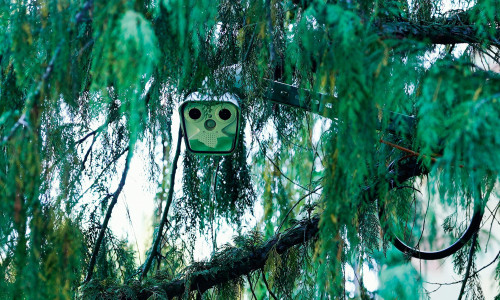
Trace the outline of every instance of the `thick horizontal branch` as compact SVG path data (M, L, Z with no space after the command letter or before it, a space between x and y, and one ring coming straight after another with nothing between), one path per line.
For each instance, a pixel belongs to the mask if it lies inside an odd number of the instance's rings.
M478 34L478 28L472 24L471 17L479 9L474 7L462 12L452 13L448 17L434 19L435 23L426 23L418 24L414 22L405 21L399 22L388 20L380 20L374 24L378 29L378 34L383 37L401 39L411 39L427 41L433 44L482 43L487 42L493 45L500 46L500 33L497 27L494 35L488 37ZM313 5L313 1L305 0L292 0L293 3L305 10L308 6ZM489 32L486 28L485 32Z
M487 37L483 35L479 35L476 27L471 25L454 25L432 24L418 24L407 22L393 22L383 23L381 22L377 24L378 29L378 33L381 37L400 39L407 39L407 38L424 41L427 41L433 44L447 44L470 43L482 43L487 42L491 44L499 46L500 44L500 32L497 30L495 35Z
M204 270L195 272L189 276L190 286L190 291L199 291L202 293L215 286L229 281L259 269L263 267L271 250L275 249L278 254L281 254L292 247L306 242L312 239L317 234L318 230L319 217L315 217L310 220L303 221L300 225L292 229L281 235L277 235L268 241L263 245L248 253L241 249L235 249L235 251L241 251L241 258L229 261L223 265L209 266ZM181 295L186 291L186 279L180 279L162 284L158 287L166 292L169 298ZM154 292L143 289L137 297L139 299L148 299Z

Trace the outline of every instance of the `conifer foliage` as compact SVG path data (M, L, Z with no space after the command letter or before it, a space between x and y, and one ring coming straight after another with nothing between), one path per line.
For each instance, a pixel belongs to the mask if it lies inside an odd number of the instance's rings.
M394 234L413 247L435 250L461 236L476 208L485 213L480 231L452 257L455 272L462 278L459 298L477 299L483 297L476 259L486 251L498 252L499 242L489 239L492 229L499 226L498 184L500 169L500 4L498 0L333 1L303 0L159 0L137 1L111 0L1 1L0 5L0 299L208 299L238 299L244 294L257 299L341 299L348 298L421 299L433 292L425 289L419 271L390 245ZM239 96L243 119L236 151L228 156L200 156L183 151L177 142L182 136L172 132L178 103L193 91L217 93L233 92ZM151 240L158 248L148 250L149 259L141 264L132 243L116 235L108 226L115 205L121 201L133 159L141 161L150 176L146 179L157 191L158 212ZM314 107L311 112L270 102L272 80L298 87L300 102ZM213 243L213 254L205 261L192 260L197 238ZM368 290L364 283L363 266L380 273L378 290ZM217 245L217 232L230 226L239 233L230 244ZM444 217L428 209L438 205L448 208ZM500 284L500 259L496 255L496 281ZM399 117L395 113L413 117L411 124Z

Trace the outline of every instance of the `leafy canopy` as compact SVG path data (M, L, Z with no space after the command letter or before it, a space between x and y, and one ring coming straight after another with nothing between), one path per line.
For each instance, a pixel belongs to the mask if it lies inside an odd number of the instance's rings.
M253 253L278 232L293 234L305 221L319 216L319 233L282 251L274 248L266 252L267 263L219 283L202 297L237 298L243 293L280 298L372 297L361 280L347 278L348 269L357 271L366 264L379 271L386 264L378 294L385 298L418 298L425 295L418 272L392 250L381 229L394 222L418 244L419 226L405 227L404 219L425 226L424 211L411 211L420 195L414 178L396 190L387 182L388 168L416 158L429 175L422 180L435 200L467 215L479 200L483 207L500 173L500 136L499 75L486 68L483 60L499 63L499 4L498 0L472 1L305 1L247 1L167 0L137 1L48 0L1 2L0 9L0 246L0 287L3 298L139 298L146 294L161 298L173 294L161 284L182 278L186 297L198 293L189 283L199 274L230 264ZM244 120L236 153L220 158L183 153L182 191L174 195L166 229L165 236L149 277L140 284L141 272L133 247L106 227L124 185L131 160L142 160L157 194L155 201L160 216L168 198L170 171L175 148L172 124L178 103L190 92L203 89L219 93L229 91L239 94ZM310 101L303 90L324 94L318 107L333 107L331 118L268 102L269 79L300 87L301 101ZM214 254L209 261L194 263L190 258L199 232L212 241ZM229 224L241 233L231 246L214 242L218 231ZM444 223L449 232L458 236L469 218L452 213ZM457 271L463 275L468 266L469 244L453 257ZM415 116L417 122L413 128L402 126L402 120L390 120L391 112ZM252 231L243 229L244 219L262 208L263 214ZM466 295L482 296L476 274L467 283ZM80 288L90 263L94 280ZM235 87L234 66L241 68L241 87ZM417 152L409 155L390 144ZM378 211L383 205L386 215L379 220ZM479 234L479 251L487 248ZM349 290L349 282L357 282L356 290ZM428 227L440 228L436 218ZM498 216L498 200L491 214ZM433 241L433 230L423 238ZM395 132L386 129L396 124Z

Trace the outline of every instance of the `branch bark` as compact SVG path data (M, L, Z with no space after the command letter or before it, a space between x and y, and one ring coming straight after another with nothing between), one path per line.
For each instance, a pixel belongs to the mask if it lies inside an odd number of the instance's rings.
M419 24L407 21L399 22L388 20L380 20L374 23L378 29L378 34L383 37L401 39L409 38L422 41L425 40L433 44L446 44L469 43L485 43L485 36L479 36L477 27L472 24L471 17L479 8L473 7L467 10L459 12L445 18L437 18L431 21L435 23L429 23ZM492 45L500 46L500 33L497 29L495 36L490 36L486 38ZM306 1L292 0L293 3L305 10L308 6L312 4L312 1Z
M376 25L378 27L377 32L381 37L401 39L406 39L408 38L423 41L427 41L433 44L447 44L470 43L483 43L487 41L496 46L500 46L500 31L494 36L489 36L485 41L485 36L481 36L479 35L476 27L471 25L454 25L432 24L425 24L425 25L408 22L393 22L383 23L381 22Z
M253 271L261 269L266 262L268 253L275 247L277 254L282 254L287 250L293 246L305 243L315 237L318 231L319 216L309 220L303 221L300 225L288 231L282 235L278 234L263 245L248 253L243 253L244 250L238 249L241 253L240 258L228 262L223 265L213 266L209 266L204 270L195 272L189 276L189 280L181 279L164 283L157 286L167 293L169 300L173 297L183 295L186 289L186 283L188 280L190 284L189 288L191 292L199 290L202 293L215 286L247 274ZM148 299L154 292L144 289L136 295L138 299Z

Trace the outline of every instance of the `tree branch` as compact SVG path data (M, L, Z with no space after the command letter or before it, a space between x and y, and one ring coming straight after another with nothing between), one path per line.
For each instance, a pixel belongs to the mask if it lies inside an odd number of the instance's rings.
M1 144L7 143L13 136L19 127L20 126L27 126L29 121L29 114L32 107L37 101L42 94L43 90L54 70L54 67L58 57L61 52L62 45L65 43L62 39L58 44L45 70L37 84L36 88L33 92L28 94L24 107L22 114L16 123L12 127L8 134L2 138ZM78 25L82 20L82 18L85 14L85 12L89 12L92 8L93 0L88 0L77 14L75 20L75 25ZM73 26L70 30L70 36L74 31Z
M470 43L478 43L480 44L485 42L485 37L479 35L476 27L471 25L454 25L428 24L422 25L409 22L392 22L384 23L380 22L376 25L378 28L377 34L383 37L401 39L405 39L409 38L424 41L428 41L433 44L447 44ZM486 39L493 45L500 46L500 34L499 32L494 36L490 36Z
M168 193L167 198L167 202L159 226L156 238L155 238L150 254L147 259L142 270L141 279L146 276L151 266L152 261L161 250L158 248L163 235L163 230L168 218L169 207L170 207L173 197L175 181L175 177L177 169L177 165L180 154L181 145L182 137L182 132L180 127L179 129L176 150L172 165L172 168L170 176L170 184Z
M49 63L41 77L41 79L38 84L34 92L29 94L25 101L26 103L24 107L23 112L16 123L12 127L8 134L2 138L2 144L6 143L13 137L19 126L28 126L29 120L29 114L32 106L36 103L37 99L41 94L41 92L45 86L53 71L56 60L61 51L62 42L59 42Z
M490 266L498 260L500 256L500 251L499 251L493 260L476 271L471 275L468 277L472 277L475 276L483 270L489 267ZM453 285L461 283L465 280L463 279L461 280L459 280L451 282L444 283L432 282L424 281L424 283L429 284L442 286L447 285Z
M252 299L256 298L255 299L257 300L258 299L256 295L255 294L252 281L251 280L250 275L248 274L245 276L247 277L247 281L248 281L251 292L253 297Z
M82 143L88 139L88 138L92 136L93 137L97 135L108 125L110 124L106 123L100 126L96 129L88 133L83 137L79 139L79 140L75 142L75 145L78 145Z
M317 235L318 229L319 217L315 217L310 220L303 221L297 226L293 228L281 235L278 234L263 245L248 253L241 249L234 249L240 253L233 255L240 258L225 262L223 265L212 265L208 264L203 270L192 273L189 277L190 291L196 291L199 289L202 293L215 286L262 268L265 264L269 252L274 248L278 254L282 254L291 247L307 242ZM185 278L165 283L159 285L160 288L167 293L169 300L173 297L183 295L186 289L186 280ZM148 299L154 292L143 289L136 295L138 299Z
M475 246L478 234L477 232L476 232L473 237L470 251L469 253L468 262L465 275L463 281L460 292L458 298L458 300L461 300L463 296L465 289L465 287L469 277L470 271L472 264L475 250Z
M266 0L265 4L266 6L266 24L269 36L269 64L272 68L274 65L275 59L274 38L274 31L272 21L272 5L270 0Z
M278 300L276 296L272 291L269 285L268 284L263 268L261 268L261 272L266 288L268 291L270 295L274 300Z
M106 215L94 247L87 271L87 275L84 281L85 284L90 281L92 277L98 253L104 237L110 219L112 214L112 211L125 184L125 183L129 168L131 159L133 154L133 150L129 149L126 160L125 165L120 182L117 188L113 194L108 197L112 197L112 199L108 207Z
M493 45L500 46L500 33L498 30L495 36L486 37L478 35L478 28L472 24L470 18L477 10L476 6L467 10L455 13L448 17L433 19L434 23L419 24L412 22L397 22L385 20L379 20L375 22L375 26L378 27L378 34L383 37L401 39L409 38L423 41L426 40L433 44L483 43L485 42L485 39ZM305 10L313 1L306 1L292 0L292 2Z
M316 188L303 196L290 208L283 218L281 222L276 231L276 233L279 233L281 229L289 215L302 200L308 197L320 189L321 188Z

